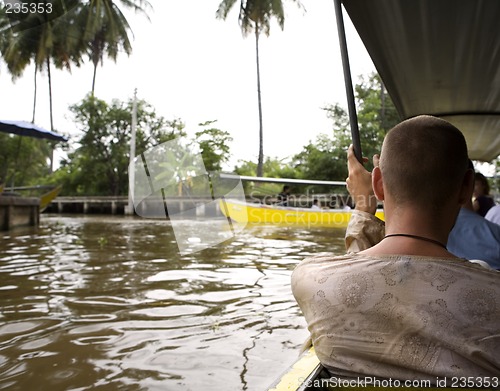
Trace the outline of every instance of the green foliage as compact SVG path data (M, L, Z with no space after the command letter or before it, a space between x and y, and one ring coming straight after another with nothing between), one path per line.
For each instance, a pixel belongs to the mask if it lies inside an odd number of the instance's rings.
M321 180L342 181L347 177L347 167L346 152L348 147L352 142L348 114L343 108L336 104L323 108L333 123L332 135L319 135L316 140L305 146L302 152L294 156L292 162L299 170L301 178ZM372 73L368 78L361 77L359 83L355 86L358 120L361 142L362 154L370 159L366 169L372 170L371 158L380 151L383 139L387 131L400 121L392 102L383 89L379 76ZM317 191L328 190L318 186Z
M229 133L213 127L210 127L217 121L208 121L199 124L200 127L204 127L206 129L196 132L196 142L198 143L203 159L205 167L208 172L215 171L222 171L222 165L228 161L230 148L228 144L233 140Z
M79 103L70 107L75 122L81 133L81 137L77 140L76 149L68 154L68 158L61 162L61 167L51 176L49 183L63 184L63 195L128 195L128 171L133 101L124 102L116 100L109 103L89 95ZM167 120L157 115L153 107L144 101L137 101L136 156L147 151L149 161L156 159L164 170L155 179L164 182L170 195L176 195L180 192L194 194L199 191L206 193L205 184L199 185L196 178L201 165L196 160L198 150L191 150L197 144L202 155L206 171L221 171L222 164L229 160L229 143L232 139L228 133L212 126L215 121L210 121L200 124L204 129L197 132L195 140L188 140L184 131L185 125L180 119ZM167 148L153 148L170 141Z
M128 171L131 128L131 117L133 101L123 102L116 100L109 104L92 96L89 96L77 104L70 107L76 123L82 132L77 149L68 155L68 161L63 161L60 169L53 176L63 184L63 192L67 195L126 195L128 191ZM139 154L159 144L176 138L185 136L184 125L180 120L167 121L162 117L157 115L154 109L144 101L139 101L137 106L136 153Z
M0 7L0 52L10 74L15 79L22 76L27 66L33 62L35 66L34 106L32 121L35 121L36 95L36 75L38 71L46 70L48 75L51 130L54 130L52 107L51 67L70 70L72 65L80 66L88 55L94 66L94 74L92 84L92 94L94 90L96 69L98 64L103 62L104 54L116 61L119 50L128 54L132 51L129 35L132 29L117 3L124 7L146 15L146 9L151 8L150 4L145 0L94 0L90 1L76 0L46 0L44 2L22 1L13 2L20 7L24 7L31 12L12 12L7 15L4 7ZM33 5L39 11L33 12Z
M282 159L274 158L267 157L264 163L264 177L277 178L298 178L297 173L299 172L289 165L286 159ZM246 176L256 176L257 168L257 164L251 161L240 160L238 165L234 168L234 172L239 175Z
M384 87L378 74L372 73L366 77L361 76L358 83L355 87L355 91L357 100L358 119L360 130L361 143L363 155L370 158L376 153L379 153L385 134L401 120L393 104Z
M128 188L128 172L132 101L124 102L114 101L110 104L90 96L78 104L71 107L76 123L82 132L76 150L68 155L68 160L62 162L61 167L51 178L52 183L62 184L65 195L126 195ZM215 120L199 124L203 129L197 132L195 140L187 140L183 122L179 119L168 121L156 114L154 109L144 101L138 101L136 154L139 154L167 141L178 139L178 156L171 156L165 163L176 165L169 168L169 172L176 173L175 182L183 184L183 189L193 194L207 191L205 182L198 183L191 173L192 163L183 160L183 150L197 143L202 154L205 167L208 171L220 171L229 158L229 144L232 139L228 132L213 127ZM348 117L346 111L337 104L325 108L326 114L333 122L331 135L322 134L303 148L302 152L287 160L267 157L263 166L264 176L269 177L326 180L344 180L347 175L346 151L351 139ZM389 98L381 94L381 85L377 75L372 75L367 79L362 78L355 90L359 105L358 114L363 154L370 157L379 152L383 137L388 129L398 122L396 112ZM239 175L257 176L257 164L249 161L241 161L234 171ZM257 185L260 194L277 194L281 189L281 185ZM294 186L294 193L306 191L307 186ZM330 187L314 187L315 192L331 191Z
M347 173L346 146L334 138L321 134L317 138L315 142L305 146L302 152L293 157L293 162L294 166L298 167L300 173L300 177L304 179L325 180L345 180ZM331 187L325 186L315 187L317 191L328 191Z
M270 30L271 19L275 18L282 30L284 28L285 16L283 4L283 0L241 0L239 10L239 21L243 34L248 34L252 32L259 34L262 32L269 36ZM238 0L222 0L219 6L216 14L217 18L226 19L230 11L236 4ZM301 8L303 8L299 0L290 0L290 2L296 3Z
M271 158L267 157L263 166L263 176L271 178L285 178L296 179L300 178L300 171L290 165L286 159ZM238 165L233 169L235 173L242 176L257 176L257 164L253 162L249 161L240 160ZM280 192L282 188L282 185L270 183L271 184L260 184L256 185L254 195L259 194L263 195L276 194ZM247 181L243 182L246 194L248 194L253 184L251 184Z
M289 162L267 159L264 168L264 176L270 177L293 178L338 181L344 181L347 176L347 165L346 152L348 147L352 142L348 113L338 104L333 104L324 108L328 118L332 120L332 131L330 135L322 134L305 146L301 152L294 156ZM355 88L357 101L358 123L360 130L361 144L363 155L371 159L374 154L379 153L384 136L389 129L399 122L399 118L390 98L384 93L379 76L371 73L367 78L361 77ZM256 176L256 164L249 162L244 162L234 170L240 175ZM330 186L315 186L314 190L319 192L332 190ZM368 169L372 169L371 162L366 165ZM301 190L306 189L302 185Z
M41 184L41 178L48 174L50 169L49 160L51 146L48 141L3 133L0 133L0 170L0 183L4 183L8 186L22 186L37 185Z
M42 9L50 9L52 12L12 12L6 15L4 6L3 11L0 15L0 24L3 28L1 32L3 37L0 47L2 56L13 78L21 77L25 68L33 61L39 70L48 65L52 59L57 68L70 68L71 56L68 45L68 29L72 29L72 25L67 25L65 17L69 11L77 5L78 0L66 0L62 1L47 1ZM25 5L29 6L34 2L22 1Z
M338 181L344 181L347 176L347 161L346 152L348 147L352 142L348 113L338 104L333 104L324 108L328 118L332 120L332 131L331 135L321 134L307 145L288 162L275 159L267 159L264 166L264 176L282 178L293 178ZM372 74L367 78L361 77L359 82L355 87L357 102L358 119L363 155L371 158L374 154L379 153L384 136L389 129L399 122L399 118L390 98L383 91L380 79L377 74ZM256 163L244 161L234 169L238 175L256 176ZM314 192L326 192L331 191L331 186L314 186ZM295 191L305 191L306 186L296 187ZM368 170L372 168L371 162L367 166Z
M73 23L80 27L80 32L78 38L73 43L72 50L80 58L88 55L94 66L94 74L92 84L92 93L94 93L97 66L102 63L105 55L116 62L117 57L119 52L123 52L130 56L132 49L131 41L129 36L132 32L131 28L127 20L117 4L118 3L125 8L132 9L137 13L141 13L147 17L146 9L152 8L148 1L142 0L120 0L116 1L102 0L92 0L94 1L81 2L71 15Z

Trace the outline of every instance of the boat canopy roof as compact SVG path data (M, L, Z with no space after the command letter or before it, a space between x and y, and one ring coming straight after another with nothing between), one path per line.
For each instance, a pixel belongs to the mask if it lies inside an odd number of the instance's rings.
M23 121L0 120L0 132L10 133L22 136L24 136L45 139L56 141L61 141L65 142L69 140L64 136L58 134L52 131L47 130L29 122Z
M452 123L464 133L468 144L470 158L475 160L490 161L500 155L500 0L455 1L451 0L342 0L344 7L358 32L400 115L404 119L423 114L435 115Z

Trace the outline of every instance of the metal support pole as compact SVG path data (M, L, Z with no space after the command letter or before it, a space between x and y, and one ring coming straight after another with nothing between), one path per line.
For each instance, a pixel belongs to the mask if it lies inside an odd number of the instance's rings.
M133 196L135 188L135 174L134 165L136 146L136 137L137 115L137 88L134 91L134 96L132 113L131 132L129 164L129 185L128 204L126 209L125 207L125 214L134 215Z
M362 162L362 156L359 131L357 117L351 74L348 55L344 23L342 13L341 0L334 0L338 33L341 53L343 67L344 79L346 91L351 132L355 155L359 162Z

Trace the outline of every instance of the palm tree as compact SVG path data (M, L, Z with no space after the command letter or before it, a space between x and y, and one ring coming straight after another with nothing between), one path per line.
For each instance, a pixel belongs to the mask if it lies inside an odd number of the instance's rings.
M283 4L283 0L240 0L239 22L243 35L245 36L252 32L255 34L256 52L257 80L258 107L259 119L259 150L257 170L257 176L261 177L263 174L263 131L262 108L261 96L260 73L259 50L259 37L262 32L268 37L270 33L270 22L274 17L283 31L285 19ZM222 0L216 13L216 17L220 19L226 19L228 14L238 0ZM302 6L299 0L289 0L295 3L300 7Z
M34 97L32 122L35 122L36 98L37 85L36 80L37 72L45 69L48 75L50 115L51 130L54 130L53 116L51 62L59 69L65 68L70 70L70 62L81 63L69 50L68 39L72 35L68 33L72 28L71 23L64 17L69 9L75 6L78 0L67 0L52 3L51 13L31 13L19 20L10 20L2 32L3 38L0 48L4 60L14 80L22 76L26 67L33 61L35 66L34 81Z
M12 28L11 21L1 12L0 17L0 51L9 71L14 79L22 76L26 67L33 61L35 66L34 83L33 116L31 122L35 122L37 80L36 76L39 71L46 70L48 76L50 115L51 129L54 130L52 101L52 63L57 68L71 70L71 64L80 66L83 61L82 57L87 53L94 65L94 72L92 86L92 94L94 93L97 64L103 61L104 53L116 61L117 56L120 51L131 54L131 46L128 34L131 30L128 21L113 0L66 0L62 1L51 1L53 8L53 13L34 13L23 19L20 28ZM137 12L145 13L145 9L151 7L147 0L118 0L122 5Z
M18 15L4 20L4 15L0 15L0 29L3 38L0 42L0 50L13 80L22 76L26 67L33 61L35 66L34 77L34 92L32 122L35 122L37 87L37 73L46 69L48 77L49 91L49 102L50 128L54 131L53 109L51 63L53 62L56 68L61 69L65 68L70 70L71 61L80 64L79 59L70 50L68 43L75 27L67 18L68 11L77 4L79 0L64 0L64 1L45 3L51 5L50 12L30 13L23 15ZM50 160L50 168L52 172L53 156L53 146L52 143L48 156Z
M105 54L115 62L120 51L130 55L132 51L131 43L129 37L129 32L132 32L129 23L115 1L111 0L91 0L86 3L81 5L78 10L77 23L83 30L80 43L80 50L88 55L94 66L92 85L92 95L94 95L96 78L97 67L99 63L103 64L103 59ZM134 10L137 13L142 13L149 19L145 10L152 8L149 2L145 0L119 0L119 3L125 8Z
M27 38L28 34L21 34L18 32L15 33L13 27L14 21L6 15L4 10L0 10L0 50L1 54L13 81L22 76L26 67L30 64L36 51L34 42L32 38ZM35 103L36 101L36 78L37 68L35 65ZM34 122L35 110L33 108L33 117L32 122Z

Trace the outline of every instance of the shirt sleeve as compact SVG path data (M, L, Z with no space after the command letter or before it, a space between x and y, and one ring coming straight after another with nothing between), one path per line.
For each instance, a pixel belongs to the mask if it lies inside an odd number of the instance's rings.
M369 213L357 210L353 210L352 213L351 218L348 224L345 237L345 242L347 253L356 253L369 248L380 242L384 238L385 232L385 225L383 221Z

